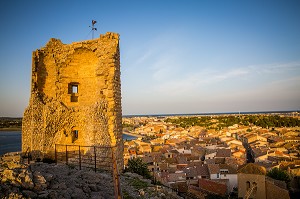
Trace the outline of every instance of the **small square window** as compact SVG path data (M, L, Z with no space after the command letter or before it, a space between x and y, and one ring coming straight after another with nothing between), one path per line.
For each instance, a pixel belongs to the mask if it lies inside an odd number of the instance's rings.
M78 92L79 86L79 82L70 82L68 85L68 94L77 94Z
M78 93L78 85L72 85L72 93Z

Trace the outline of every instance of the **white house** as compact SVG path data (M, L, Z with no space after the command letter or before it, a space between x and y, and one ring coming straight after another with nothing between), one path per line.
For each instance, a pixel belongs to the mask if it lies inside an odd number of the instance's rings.
M205 156L205 160L210 159L214 159L216 155L217 152L213 152L213 153L206 154Z
M237 173L236 169L233 168L226 164L221 164L219 165L220 171L220 179L228 179L229 182L228 183L227 187L228 193L232 192L234 187L238 187L237 174Z

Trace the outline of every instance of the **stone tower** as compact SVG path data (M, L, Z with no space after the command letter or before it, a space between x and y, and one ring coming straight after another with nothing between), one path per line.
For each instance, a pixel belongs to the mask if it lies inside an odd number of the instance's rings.
M116 156L119 167L123 165L122 117L121 98L120 67L119 35L115 33L106 33L99 38L70 44L63 44L60 40L52 38L44 47L33 52L32 59L32 69L31 94L29 104L24 113L22 131L22 151L53 156L54 152L55 144L77 145L88 146L116 146Z

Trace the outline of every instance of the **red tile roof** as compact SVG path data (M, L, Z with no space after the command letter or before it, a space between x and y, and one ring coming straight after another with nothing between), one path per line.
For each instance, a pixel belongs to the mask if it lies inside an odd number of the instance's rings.
M220 169L219 164L210 164L209 163L208 168L210 174L215 174L220 173Z
M231 149L218 149L216 155L216 157L231 157Z
M225 196L227 192L227 186L225 184L219 183L216 182L211 180L205 179L200 179L198 180L199 188L201 189L215 194Z

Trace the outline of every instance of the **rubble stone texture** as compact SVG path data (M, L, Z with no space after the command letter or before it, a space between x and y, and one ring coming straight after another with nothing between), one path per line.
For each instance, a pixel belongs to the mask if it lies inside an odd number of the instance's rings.
M50 164L39 162L32 163L29 165L20 163L20 158L12 155L13 156L0 157L0 199L7 199L43 198L52 199L115 199L112 176L112 173L106 171L102 172L98 172L88 169L79 170L64 164ZM151 180L143 179L143 177L133 173L125 173L120 175L120 181L123 198L133 198L156 199L164 198L167 199L182 199L173 191L165 187L155 186L151 184Z
M120 69L119 35L114 33L107 33L96 39L72 43L73 44L63 44L60 40L52 38L44 47L33 52L32 59L32 71L31 94L29 104L24 113L22 131L22 152L31 152L33 156L54 156L55 144L91 146L117 146L116 155L118 164L118 168L123 168L123 156L121 94Z

